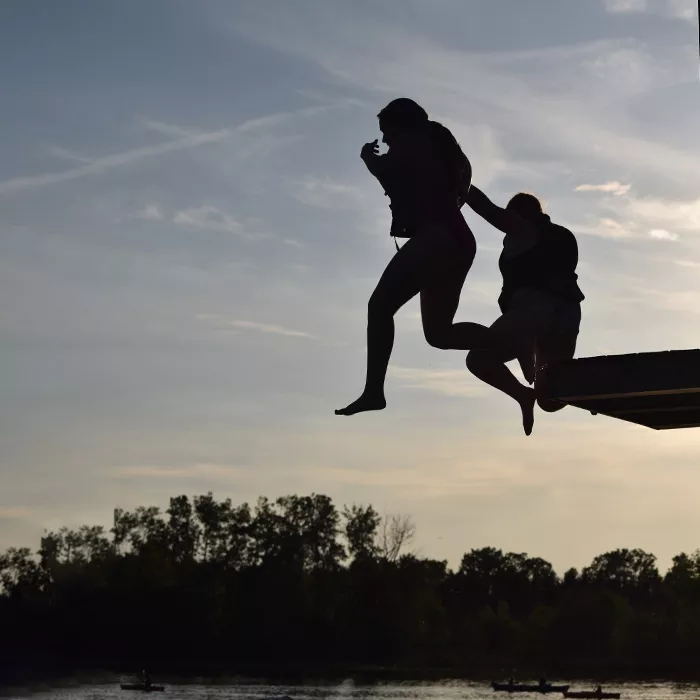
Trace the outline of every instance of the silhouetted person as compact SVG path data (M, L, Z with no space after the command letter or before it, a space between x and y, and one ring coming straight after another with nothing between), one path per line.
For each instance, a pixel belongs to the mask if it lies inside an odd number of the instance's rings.
M478 188L471 186L466 196L466 203L478 214L505 234L499 267L504 281L498 303L503 315L493 323L490 350L474 349L467 355L467 367L480 379L510 396L519 403L523 417L523 426L527 436L531 433L534 421L535 392L519 382L506 366L506 362L517 358L528 384L536 381L536 370L556 361L573 358L581 319L580 303L584 299L577 282L578 246L572 231L551 222L550 217L543 212L539 200L531 194L519 193L512 197L505 209L496 205ZM539 406L546 411L557 411L565 405L544 398L544 388L536 384Z
M412 100L400 98L391 102L378 115L383 141L389 148L385 155L378 155L378 141L365 144L360 154L370 172L377 178L389 197L392 214L391 236L409 239L391 259L369 301L367 331L367 371L364 391L358 399L346 407L335 412L339 415L352 415L359 412L385 409L384 382L394 340L394 314L405 304L420 292L422 323L427 342L436 348L465 350L485 346L488 330L483 326L473 323L453 323L463 285L476 253L476 242L460 211L459 202L460 191L471 181L471 165L449 130L437 122L430 121L425 110Z
M150 688L151 684L151 680L149 674L144 670L146 669L142 670L142 676L143 682L146 688Z

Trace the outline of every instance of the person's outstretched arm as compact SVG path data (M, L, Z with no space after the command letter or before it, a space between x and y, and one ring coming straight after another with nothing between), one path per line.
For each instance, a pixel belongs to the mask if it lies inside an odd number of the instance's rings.
M500 207L492 202L480 189L472 184L466 194L466 202L470 207L474 211L496 228L506 234L515 234L529 232L536 233L534 227L525 219L516 213Z
M471 185L466 195L465 200L469 207L492 225L507 234L513 232L520 222L520 217L493 203L478 187Z

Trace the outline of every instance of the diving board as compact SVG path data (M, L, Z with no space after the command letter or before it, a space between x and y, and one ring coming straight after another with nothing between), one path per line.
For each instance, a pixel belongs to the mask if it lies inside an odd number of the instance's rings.
M700 349L591 357L569 360L544 368L538 372L538 386L546 387L546 397L569 405L659 430L684 428L700 426Z

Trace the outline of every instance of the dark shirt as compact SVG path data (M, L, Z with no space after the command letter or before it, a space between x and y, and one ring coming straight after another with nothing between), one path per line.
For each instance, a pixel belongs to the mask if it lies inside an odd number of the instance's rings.
M502 292L499 298L499 306L504 313L513 296L519 289L530 288L545 292L574 303L580 303L585 298L578 285L578 276L575 271L578 263L578 248L576 239L571 231L550 221L548 216L544 215L538 227L539 236L536 243L530 248L515 256L507 256L504 250L499 259L499 266L503 280Z

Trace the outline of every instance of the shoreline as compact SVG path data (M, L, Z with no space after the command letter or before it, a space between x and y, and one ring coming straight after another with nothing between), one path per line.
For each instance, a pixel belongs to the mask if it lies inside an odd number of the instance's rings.
M274 665L258 663L226 664L222 662L172 660L168 663L155 661L146 666L154 683L180 685L194 684L221 685L233 684L328 685L350 680L359 685L396 682L415 683L462 681L489 684L493 681L506 681L509 675L506 664L481 664L477 666L417 666L413 665L369 666L346 664L306 664ZM0 692L15 687L72 687L76 685L133 682L143 664L127 659L106 659L76 660L37 656L19 657L6 655L0 674ZM700 683L699 670L663 667L641 669L609 664L572 664L547 668L547 681L551 683L572 682L583 685L597 683L604 685L646 682L689 684ZM536 669L514 664L516 682L537 682L542 673Z

